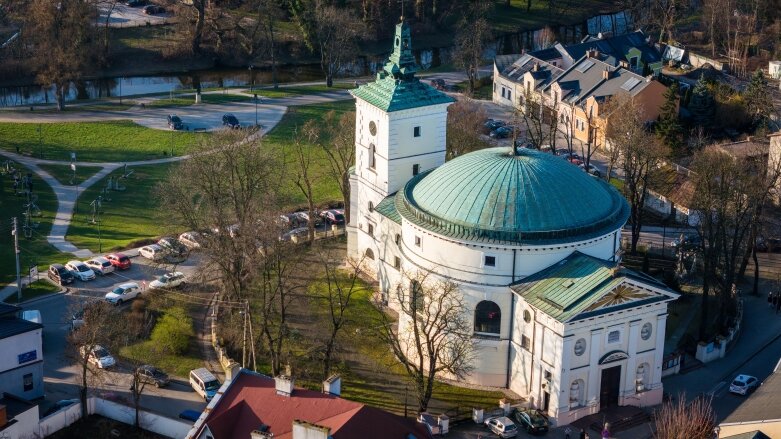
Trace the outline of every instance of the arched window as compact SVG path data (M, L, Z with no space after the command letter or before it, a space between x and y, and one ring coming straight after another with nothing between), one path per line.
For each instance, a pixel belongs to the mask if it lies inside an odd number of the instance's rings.
M374 169L375 169L376 165L376 148L374 144L370 144L369 149L369 168Z
M577 379L571 383L570 389L569 404L571 408L579 407L585 405L584 394L585 396L585 384L583 380Z
M424 300L421 284L416 280L412 280L410 283L410 302L409 304L412 311L415 312L421 311L424 305L423 299Z
M369 259L374 260L374 254L372 250L373 249L367 248L365 252L365 256Z
M478 333L496 334L500 334L501 314L499 306L495 303L491 301L480 301L475 308L474 325L474 331Z

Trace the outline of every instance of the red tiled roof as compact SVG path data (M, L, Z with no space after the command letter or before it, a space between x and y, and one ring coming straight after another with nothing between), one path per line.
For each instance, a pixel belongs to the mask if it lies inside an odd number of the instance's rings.
M322 426L330 427L333 439L371 438L382 439L408 439L410 434L419 439L430 438L424 426L412 420L352 401L310 390L296 388L291 396L277 395L274 379L249 372L242 371L221 397L205 421L215 439L249 439L251 431L259 429L263 425L267 425L276 439L292 439L292 431L293 421L298 419ZM195 438L202 432L202 426Z

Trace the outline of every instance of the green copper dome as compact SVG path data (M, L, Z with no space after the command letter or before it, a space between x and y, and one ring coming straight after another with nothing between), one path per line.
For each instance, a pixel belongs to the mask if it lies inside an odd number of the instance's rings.
M629 208L623 197L612 187L559 157L533 150L521 149L516 156L507 147L485 149L461 156L428 173L420 175L410 181L397 199L397 208L404 217L426 228L453 236L516 242L567 242L604 235L623 226L627 219Z

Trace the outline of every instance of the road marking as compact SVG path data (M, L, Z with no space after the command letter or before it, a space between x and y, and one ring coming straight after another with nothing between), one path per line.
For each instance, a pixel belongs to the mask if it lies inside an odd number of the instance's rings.
M725 387L726 383L725 381L721 381L713 387L710 391L706 392L706 393L715 397L716 396L721 396L715 394L723 387Z

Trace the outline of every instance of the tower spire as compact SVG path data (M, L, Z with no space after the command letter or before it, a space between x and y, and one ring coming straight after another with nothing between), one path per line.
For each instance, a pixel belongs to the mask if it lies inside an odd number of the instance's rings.
M400 21L396 26L393 49L388 62L384 68L385 72L397 79L404 80L411 80L417 70L416 62L412 51L411 32L409 25L404 20L403 15Z

